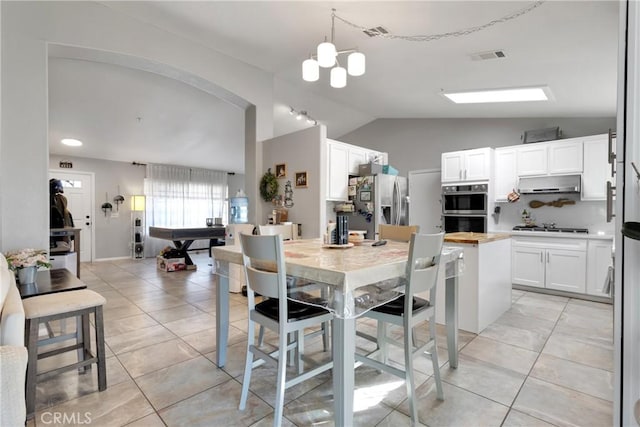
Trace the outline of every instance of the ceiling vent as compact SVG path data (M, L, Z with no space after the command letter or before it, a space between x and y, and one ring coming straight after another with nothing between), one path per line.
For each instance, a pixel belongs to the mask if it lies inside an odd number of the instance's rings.
M494 59L506 58L506 53L502 50L492 50L494 51L489 51L481 52L470 54L471 59L475 61L478 61Z
M368 29L363 30L364 33L370 37L375 37L388 34L389 32L387 29L381 26L377 26L379 27L375 27Z

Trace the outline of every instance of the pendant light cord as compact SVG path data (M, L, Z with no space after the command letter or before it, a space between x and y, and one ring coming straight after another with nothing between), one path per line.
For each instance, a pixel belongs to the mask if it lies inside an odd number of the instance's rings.
M427 42L450 37L458 37L468 35L491 27L495 25L510 21L530 12L543 4L547 0L539 0L525 8L478 26L455 31L437 34L425 35L397 35L390 33L384 33L378 32L375 36L390 39L397 39L415 42ZM361 31L371 31L371 29L358 25L339 16L335 13L335 9L332 9L332 42L333 40L333 20L336 18L345 24Z

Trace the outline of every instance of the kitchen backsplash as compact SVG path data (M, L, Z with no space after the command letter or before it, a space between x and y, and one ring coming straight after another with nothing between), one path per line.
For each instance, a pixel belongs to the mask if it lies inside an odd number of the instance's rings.
M606 223L606 203L602 201L579 201L579 195L567 194L550 194L544 195L538 194L536 195L522 195L519 201L514 203L497 203L501 210L499 216L489 212L488 227L490 231L509 231L516 225L522 225L521 215L523 210L527 210L538 226L544 223L555 223L557 227L567 227L588 228L590 234L604 233L610 235L614 233L614 222ZM529 202L535 199L546 203L560 198L564 198L577 201L575 205L565 205L561 208L549 206L545 206L535 209L530 208Z

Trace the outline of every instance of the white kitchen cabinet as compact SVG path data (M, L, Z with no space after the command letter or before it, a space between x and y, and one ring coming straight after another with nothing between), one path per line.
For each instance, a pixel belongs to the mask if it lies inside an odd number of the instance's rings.
M347 145L335 141L327 140L327 164L328 168L327 179L327 200L347 201L348 197L348 179L349 171L348 156L349 154Z
M587 273L586 294L605 297L610 297L611 295L602 291L608 275L608 271L612 264L612 240L594 240L588 242L587 261Z
M326 200L344 201L348 200L348 181L349 175L359 175L359 165L367 163L377 158L384 164L386 164L386 154L376 151L338 141L327 139L327 193Z
M484 148L454 152L443 153L441 159L441 179L442 183L453 182L487 181L491 178L492 157L493 151L490 147Z
M578 293L586 293L586 277L587 239L570 239L537 237L512 237L512 280L513 284Z
M580 174L583 171L582 141L573 139L554 142L536 143L523 146L517 146L517 176L523 176Z
M583 170L582 141L579 140L575 141L562 141L549 143L548 148L548 162L549 174L562 174L581 173Z
M611 172L611 168L608 162L608 135L604 134L588 139L583 142L583 175L581 200L606 200L606 181L612 181Z
M457 243L455 238L451 240L445 236L445 245L462 248L464 252L464 273L459 277L458 302L458 328L476 334L481 332L511 308L512 296L511 273L508 261L511 250L511 239L502 239L486 241L480 239L473 243L473 237L466 243ZM439 270L436 295L436 323L445 323L445 271ZM420 295L426 298L430 295ZM495 267L500 264L500 268Z
M463 152L452 152L448 153L443 153L441 157L441 182L451 182L462 181L464 166L464 156Z
M533 144L517 147L517 176L547 175L548 170L548 165L547 144L541 143Z
M523 246L524 247L516 246L514 240L514 245L512 249L512 283L529 286L545 288L545 265L543 261L545 256L545 250L540 248Z
M586 293L586 251L582 250L571 250L550 248L546 252L546 261L545 288L580 293Z
M359 165L368 163L369 153L371 151L364 148L358 147L348 147L348 173L352 175L359 175Z
M504 147L502 148L496 148L494 155L495 168L494 177L494 185L495 201L500 202L508 201L507 196L511 191L517 187L517 162L516 147Z

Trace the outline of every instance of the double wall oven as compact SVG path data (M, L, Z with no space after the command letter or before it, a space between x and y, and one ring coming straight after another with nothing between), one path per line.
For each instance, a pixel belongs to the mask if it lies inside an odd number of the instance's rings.
M444 228L445 232L473 232L486 233L487 229L488 195L488 184L484 183L475 183L477 184L455 185L447 185L442 187L442 198L443 220Z

